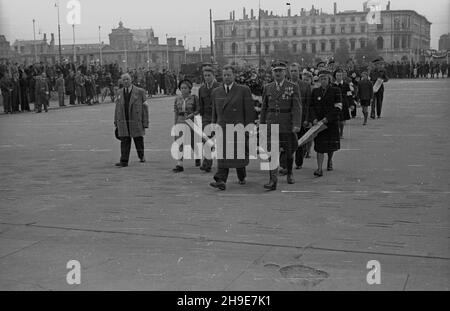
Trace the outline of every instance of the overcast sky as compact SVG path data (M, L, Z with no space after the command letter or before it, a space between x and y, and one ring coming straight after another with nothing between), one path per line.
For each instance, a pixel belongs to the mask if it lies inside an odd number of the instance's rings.
M200 46L200 37L202 37L202 47L209 43L209 9L213 9L213 19L228 19L230 11L235 10L237 19L242 18L242 10L245 4L249 16L251 7L257 12L258 0L200 0L196 1L174 0L128 0L124 1L108 0L79 0L81 4L81 24L76 27L76 42L81 43L98 43L98 26L101 26L101 40L109 44L108 36L112 28L116 28L120 20L124 21L124 26L133 29L153 27L156 36L160 37L160 42L165 43L165 34L180 39L187 37L187 45L191 48ZM54 33L57 41L57 11L55 7L56 0L0 0L0 34L5 34L7 39L12 43L17 39L33 39L33 28L32 19L36 20L36 37L41 39L44 31L50 39L50 33ZM391 9L407 9L414 10L423 15L432 22L431 33L431 47L437 49L440 35L450 33L449 18L450 0L391 0ZM300 1L292 0L261 0L261 8L285 16L287 12L286 2L290 2L294 14L298 13L302 7L309 9L313 6L331 14L333 10L333 2L337 2L338 11L349 10L362 10L362 0L304 0ZM63 45L72 43L72 27L65 21L68 10L66 6L69 0L60 0L61 37ZM381 0L384 9L388 1Z

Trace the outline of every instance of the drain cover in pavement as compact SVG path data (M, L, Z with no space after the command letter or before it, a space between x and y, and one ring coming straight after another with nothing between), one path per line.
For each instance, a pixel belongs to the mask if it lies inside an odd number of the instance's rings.
M310 285L315 286L330 276L328 273L317 269L301 265L289 265L291 266L286 266L280 269L279 271L283 277L292 281L297 281L301 282L304 286Z

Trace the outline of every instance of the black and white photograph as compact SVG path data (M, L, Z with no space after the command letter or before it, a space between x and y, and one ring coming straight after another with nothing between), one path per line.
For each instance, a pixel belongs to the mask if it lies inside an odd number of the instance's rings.
M193 1L171 0L93 0L0 0L0 291L143 291L172 293L159 310L231 310L239 306L251 310L277 308L277 292L346 291L448 291L450 287L450 175L449 106L450 8L449 0L305 0Z

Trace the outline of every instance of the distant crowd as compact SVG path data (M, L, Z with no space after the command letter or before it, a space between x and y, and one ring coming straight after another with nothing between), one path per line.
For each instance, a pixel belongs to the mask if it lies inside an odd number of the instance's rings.
M59 106L66 106L65 100L68 99L69 105L90 105L104 101L108 98L113 102L117 92L122 86L121 77L125 72L115 63L100 65L83 63L79 65L72 63L57 64L51 65L42 62L30 65L6 63L0 64L0 102L5 113L12 113L30 111L30 104L34 104L34 111L38 113L43 111L48 111L50 98L57 99ZM131 77L133 84L146 90L149 97L156 95L167 95L172 96L176 94L178 83L184 78L183 74L168 70L156 71L141 67L127 70ZM441 78L448 77L448 62L431 61L421 62L398 61L384 64L384 68L388 77L394 79L433 78ZM261 69L240 68L237 78L238 82L248 85L254 94L261 95L264 84L272 82L270 67ZM366 67L357 65L350 59L345 66L347 71L358 73L370 69L371 63ZM304 66L300 70L311 72L313 79L317 79L317 68L310 66ZM329 64L333 67L333 61Z
M116 63L102 65L88 65L84 63L77 66L72 63L49 65L41 62L31 65L5 63L0 65L0 105L3 104L4 113L14 113L30 111L30 104L34 104L34 112L48 111L49 100L53 97L57 97L59 106L66 106L65 100L68 96L69 105L90 105L104 101L108 97L114 101L117 90L122 87L121 77L124 72ZM179 77L174 71L163 70L159 72L142 68L127 70L133 80L133 84L143 88L147 91L149 97L160 94L169 95L175 95Z

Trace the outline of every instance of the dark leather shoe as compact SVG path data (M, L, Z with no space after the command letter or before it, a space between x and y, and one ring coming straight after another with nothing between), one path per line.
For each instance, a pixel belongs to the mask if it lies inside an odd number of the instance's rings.
M272 180L269 183L264 185L264 188L267 190L271 191L275 191L277 187L277 183Z
M204 168L204 171L208 173L211 172L211 168L207 167L208 168Z
M292 174L288 174L287 177L287 183L290 184L295 184L295 179L294 179Z
M302 169L302 166L296 166L295 169L297 170Z
M211 188L212 187L223 191L226 190L226 184L224 182L218 181L220 182L214 182L210 183Z
M200 167L201 165L201 160L195 160L195 165L196 167Z
M287 174L287 169L280 169L279 171L279 175L282 176L288 175Z
M245 179L243 180L239 180L239 185L245 185L246 184L246 180Z
M327 167L327 171L333 171L333 165L332 161L329 161Z
M128 165L129 164L122 162L118 162L120 163L116 163L115 166L118 167L127 167Z
M316 170L314 173L314 175L318 177L322 177L323 175L323 174L322 170Z
M146 161L145 157L141 158L140 161L141 163L145 163Z
M183 172L184 170L185 169L181 166L177 165L172 171L175 173Z

